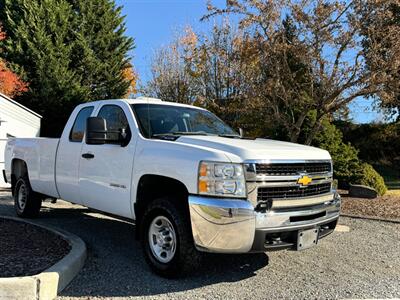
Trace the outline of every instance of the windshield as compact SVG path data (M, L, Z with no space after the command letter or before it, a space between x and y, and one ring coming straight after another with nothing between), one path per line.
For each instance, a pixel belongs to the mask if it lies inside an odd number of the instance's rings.
M164 135L214 135L237 136L239 135L221 120L209 111L192 108L168 105L146 104L133 104L132 107L139 121L142 133L145 137L149 138Z

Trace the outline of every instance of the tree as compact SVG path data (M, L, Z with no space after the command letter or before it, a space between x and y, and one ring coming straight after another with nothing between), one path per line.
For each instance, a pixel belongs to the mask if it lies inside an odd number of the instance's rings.
M12 97L20 94L26 91L27 89L27 84L21 80L18 76L9 69L4 62L5 61L0 61L0 93L4 94L10 97Z
M30 83L28 91L16 99L44 116L42 123L42 135L53 136L58 136L61 132L68 117L72 110L77 104L87 101L121 97L125 95L131 83L124 75L124 71L130 66L128 53L133 47L133 39L124 36L125 29L124 18L120 16L121 8L115 6L114 1L106 0L95 1L71 0L42 0L38 1L28 0L0 0L1 9L0 14L8 37L3 46L5 50L1 55L8 61L14 70Z
M233 127L245 127L249 126L248 117L252 116L253 120L258 114L254 109L256 100L249 97L249 81L253 79L252 56L248 49L248 41L244 33L236 29L230 24L228 20L224 20L221 24L215 24L209 34L197 34L197 44L190 45L185 53L186 70L192 76L197 87L197 93L196 102L201 105L216 113Z
M7 63L3 60L0 60L0 92L10 97L17 95L26 91L27 89L27 84L21 80L18 76L7 67ZM0 28L0 43L7 38L1 27Z
M343 142L343 135L340 130L327 119L325 119L322 123L324 130L316 134L313 144L326 150L331 154L334 165L334 177L338 182L339 188L348 188L350 184L359 184L366 185L375 189L378 193L378 195L384 195L387 189L383 179L373 167L367 163L361 161L358 157L358 151L352 144Z
M343 135L341 131L327 119L325 119L322 124L323 130L317 133L312 144L328 151L330 154L334 163L334 177L339 183L339 187L348 188L349 183L356 183L360 180L362 171L361 168L361 162L358 157L358 150L349 143L343 142Z
M138 79L138 75L132 66L127 66L123 71L123 79L124 77L125 81L130 82L130 84L123 98L131 98L135 95L137 94L138 90L137 83Z
M185 59L185 55L189 50L187 49L197 43L197 37L190 28L187 28L185 36L174 40L171 44L156 51L152 61L151 68L152 77L143 90L144 93L164 100L189 104L193 104L196 100L197 90L194 78L187 68L187 62Z
M393 169L400 172L400 122L386 123L356 124L344 121L336 121L335 123L336 127L342 131L345 142L349 142L359 150L359 158L374 165L379 165Z
M82 85L89 89L89 93L87 97L91 100L96 99L102 99L119 98L126 94L131 84L131 80L126 77L126 70L131 67L129 53L133 48L133 39L125 36L126 27L124 21L125 16L121 16L122 7L116 7L114 0L67 0L72 6L72 10L74 17L72 41L73 45L72 52L71 68L78 71L82 78Z
M65 1L55 1L51 0L35 1L18 0L14 1L5 0L1 2L1 16L8 38L4 44L4 57L9 61L12 68L30 83L28 91L15 99L44 116L41 128L42 135L55 136L60 133L69 113L75 105L85 99L86 93L85 88L80 85L80 80L75 71L70 68L72 47L71 43L70 26L72 22L71 6Z
M255 116L256 112L252 110L252 103L247 103L246 85L253 69L251 64L244 53L247 46L245 38L239 31L234 30L227 20L221 24L214 26L210 34L202 34L196 33L190 28L186 28L184 35L178 37L167 47L160 49L153 58L152 67L152 77L143 91L148 94L171 101L200 105L213 111L233 126L237 127L241 126L250 127L251 122L244 121L251 115Z
M362 27L359 12L362 8L363 1L352 1L348 2L316 0L297 1L229 0L225 8L218 8L209 3L209 13L203 19L218 15L235 14L240 16L240 28L247 31L254 40L253 44L259 56L260 70L267 70L267 74L261 74L256 82L253 94L264 102L266 108L272 108L274 120L279 120L287 130L290 141L297 142L306 125L310 129L303 138L304 143L310 144L315 136L321 129L321 125L324 119L342 109L355 99L379 94L387 81L387 74L392 74L395 66L387 63L376 69L367 68L362 43ZM370 55L378 53L388 39L393 39L394 33L390 31L389 35L379 40L374 40ZM289 15L292 37L288 39L287 30L288 26L282 21L285 15ZM293 68L291 59L295 55L295 65L300 62L300 69ZM300 73L301 79L297 81Z
M400 121L400 3L396 0L366 0L363 5L359 7L359 13L360 23L362 27L362 44L364 48L366 63L370 72L376 72L382 68L389 71L384 74L385 83L383 83L383 89L375 95L380 101L381 108L386 109L390 112L388 119L397 115L397 120Z
M259 125L265 127L273 120L276 127L282 131L279 137L295 142L303 142L311 131L309 127L317 119L314 97L317 97L317 83L312 70L312 65L308 54L309 49L303 44L299 38L299 33L291 17L286 16L278 28L273 31L274 37L267 41L261 36L257 34L252 39L252 44L257 57L257 74L251 82L253 98L259 99L260 108L268 117L264 119L264 124Z

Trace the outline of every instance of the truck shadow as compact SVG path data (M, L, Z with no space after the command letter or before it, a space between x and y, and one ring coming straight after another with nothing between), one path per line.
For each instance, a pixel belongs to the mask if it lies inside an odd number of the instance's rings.
M88 250L88 256L85 266L60 296L87 297L122 297L154 295L191 290L197 288L223 282L237 282L256 275L256 271L268 265L268 257L265 253L257 254L227 255L207 254L201 267L191 275L174 280L162 278L152 273L143 258L140 242L135 239L135 226L128 222L110 218L100 214L91 212L87 209L79 207L74 209L54 208L45 208L41 216L37 221L55 226L73 233L81 237L86 243Z

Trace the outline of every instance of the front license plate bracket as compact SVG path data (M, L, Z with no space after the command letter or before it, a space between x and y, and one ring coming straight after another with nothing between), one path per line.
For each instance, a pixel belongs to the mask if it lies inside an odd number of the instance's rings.
M300 230L298 233L297 246L297 250L302 250L315 246L318 242L319 228L318 227L314 228L305 230Z

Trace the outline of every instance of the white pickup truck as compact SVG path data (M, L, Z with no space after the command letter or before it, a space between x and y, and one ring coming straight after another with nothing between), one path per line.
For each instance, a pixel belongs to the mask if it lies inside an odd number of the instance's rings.
M302 145L265 139L247 139L238 134L212 113L199 107L167 102L150 98L131 100L107 100L81 104L72 113L60 139L37 138L25 139L11 139L6 145L4 178L11 183L17 214L22 217L33 217L38 215L43 200L48 198L61 199L116 216L127 218L135 222L138 235L142 242L146 260L157 274L173 276L189 270L198 263L202 252L227 253L261 252L288 248L300 250L313 246L335 229L339 215L341 199L332 187L332 162L328 151Z

